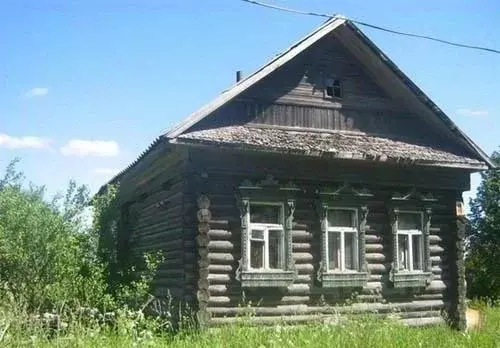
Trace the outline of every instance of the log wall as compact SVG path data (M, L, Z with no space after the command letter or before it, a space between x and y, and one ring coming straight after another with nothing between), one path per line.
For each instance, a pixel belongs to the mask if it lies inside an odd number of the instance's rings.
M191 282L198 277L195 273L196 254L195 237L195 224L185 217L195 215L196 207L186 194L187 181L184 175L187 159L184 153L174 150L165 153L156 160L155 176L151 176L151 171L146 172L149 177L135 178L135 182L144 183L133 187L135 194L128 193L127 198L133 202L127 204L130 221L130 230L128 238L128 251L134 260L139 263L144 253L161 251L164 257L164 262L159 266L153 286L155 295L161 298L171 297L175 303L194 302L194 287Z
M396 315L409 325L416 325L442 322L441 310L450 308L449 291L453 283L450 279L448 250L450 243L449 236L456 232L451 227L454 221L456 190L429 189L439 200L429 205L433 209L430 236L430 249L432 265L432 280L426 288L414 290L393 288L389 280L389 272L392 260L391 230L388 214L388 202L393 193L408 190L413 184L399 185L384 181L384 177L378 177L379 184L373 184L373 177L366 175L367 186L374 195L366 204L369 210L365 240L365 249L369 275L367 286L357 290L323 288L316 282L316 274L321 260L320 229L319 219L313 207L316 197L315 190L319 185L342 184L337 178L315 180L312 175L308 181L296 175L303 168L291 167L275 177L283 183L291 180L304 191L297 199L293 229L293 256L298 274L296 280L286 289L242 289L235 277L241 250L240 219L235 196L236 187L245 179L262 180L267 172L265 167L255 159L251 161L242 156L239 163L228 163L224 165L214 158L200 153L196 163L207 178L204 182L203 191L210 201L210 219L206 242L208 269L208 298L205 305L212 324L221 324L234 321L236 317L252 313L251 320L260 323L274 323L284 316L286 321L299 322L314 320L330 320L335 313L377 313L381 315ZM241 173L243 166L252 162L253 172ZM277 159L274 169L281 167Z

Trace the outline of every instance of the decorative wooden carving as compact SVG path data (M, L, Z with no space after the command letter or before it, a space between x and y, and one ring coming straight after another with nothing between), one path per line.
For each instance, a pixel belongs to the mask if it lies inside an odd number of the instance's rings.
M413 200L427 202L434 202L438 200L431 194L433 193L424 193L420 192L414 187L413 186L408 193L404 194L397 192L392 195L391 200L396 201L409 201Z
M249 180L244 180L238 188L239 190L236 194L236 199L238 207L240 211L241 229L241 258L235 274L236 279L240 281L243 287L285 287L292 283L296 276L295 264L293 259L292 248L292 235L293 221L295 209L295 202L294 193L300 190L296 185L289 181L285 186L280 186L278 181L272 175L267 175L265 179L254 183ZM249 269L248 250L249 229L247 216L249 211L250 203L253 198L258 201L267 200L274 202L283 202L285 210L284 223L283 229L284 233L285 253L284 270L276 270L256 271Z
M327 187L323 188L319 191L320 195L327 195L335 197L343 195L358 197L365 197L363 198L373 197L373 194L366 188L361 188L357 189L348 183L345 183L335 188Z
M284 234L285 232L286 254L287 258L286 263L286 270L295 271L295 265L292 252L292 235L293 221L295 209L295 200L291 199L287 200L286 209L285 229Z
M362 206L359 211L359 215L360 219L359 223L358 240L359 260L360 272L366 272L367 268L365 250L365 238L367 222L367 218L369 211L368 206Z
M425 262L424 269L427 273L432 271L432 267L430 247L430 242L429 240L430 236L430 232L432 213L432 209L428 207L425 211L424 216L423 236L424 244L424 260Z
M320 220L321 226L321 260L316 275L316 279L321 283L322 287L342 288L343 287L363 287L367 281L367 269L365 253L365 235L368 211L368 207L364 205L359 207L359 200L363 198L368 198L374 196L366 189L357 190L346 183L334 190L328 189L319 192L320 198L315 204L315 209ZM358 209L360 216L358 223L358 257L359 267L358 272L329 272L327 268L327 259L328 247L327 242L328 232L327 219L328 209L337 206L343 206L343 200L348 202L347 206L354 206ZM342 200L337 200L340 196Z

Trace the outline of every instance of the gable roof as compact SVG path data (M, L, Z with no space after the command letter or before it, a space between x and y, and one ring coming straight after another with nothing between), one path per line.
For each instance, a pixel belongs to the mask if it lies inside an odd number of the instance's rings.
M326 21L322 25L275 57L256 71L235 84L223 92L209 103L197 110L158 138L131 164L125 169L114 177L110 182L116 182L149 153L160 144L192 141L200 138L201 134L197 133L193 135L185 134L189 129L281 67L324 37L331 33L341 32L340 28L349 28L349 34L343 38L345 46L354 50L358 56L363 55L368 69L376 70L380 74L390 75L397 86L393 87L404 99L419 107L419 111L429 116L435 126L447 130L476 158L463 157L461 160L454 157L457 161L453 166L466 168L478 170L490 168L495 168L495 165L485 152L476 144L421 90L353 23L341 16L336 16ZM445 161L443 166L447 166Z
M372 41L367 38L355 24L344 18L338 16L324 22L321 26L274 58L255 72L222 93L209 103L199 109L168 131L164 136L168 139L174 139L227 103L232 100L307 49L322 38L343 26L347 26L354 32L356 37L365 45L364 49L368 48L375 54L377 62L373 63L378 67L392 72L403 85L406 93L411 94L420 101L439 123L441 127L445 128L473 154L491 168L495 166L487 154L462 131L456 125L452 120L391 61ZM373 56L366 59L373 61Z

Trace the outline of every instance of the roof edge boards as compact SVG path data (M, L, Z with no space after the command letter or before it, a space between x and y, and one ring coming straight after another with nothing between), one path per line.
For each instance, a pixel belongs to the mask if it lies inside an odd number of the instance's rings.
M347 26L351 28L356 35L372 49L378 56L382 55L385 59L380 59L385 65L395 73L397 77L405 81L405 84L410 91L426 106L437 116L441 119L449 129L461 138L461 139L470 150L477 155L487 164L489 168L496 168L497 166L481 148L456 125L451 118L446 115L431 99L382 51L376 46L376 44L363 33L360 28L350 21L347 21Z

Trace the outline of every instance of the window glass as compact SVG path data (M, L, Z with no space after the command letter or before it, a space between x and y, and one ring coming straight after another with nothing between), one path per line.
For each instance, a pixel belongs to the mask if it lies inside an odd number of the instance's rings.
M264 267L264 241L260 241L252 240L250 242L250 264L251 268L259 269Z
M277 269L282 268L282 231L278 230L269 230L269 268L273 269Z
M421 214L415 213L400 213L398 219L398 229L401 230L421 230L422 226L422 221Z
M408 235L400 234L398 236L398 242L399 264L399 269L402 270L409 270L409 258L408 239Z
M422 239L422 235L412 235L412 239L413 265L413 270L422 270L423 268L422 261L423 257Z
M253 223L281 224L280 217L281 206L275 205L251 204L250 209L250 222Z
M355 227L355 221L354 217L355 215L353 210L341 209L334 209L328 211L328 227Z
M341 251L340 247L341 243L341 238L340 233L336 232L329 232L328 235L328 270L340 270L340 257Z
M345 270L355 270L357 269L356 260L357 251L356 250L357 243L356 242L356 233L350 232L344 234L345 246L344 248L345 252Z
M327 78L325 82L325 88L326 96L330 97L341 98L342 98L342 83L341 81L337 79Z
M251 233L251 238L253 239L264 240L264 230L252 230Z

